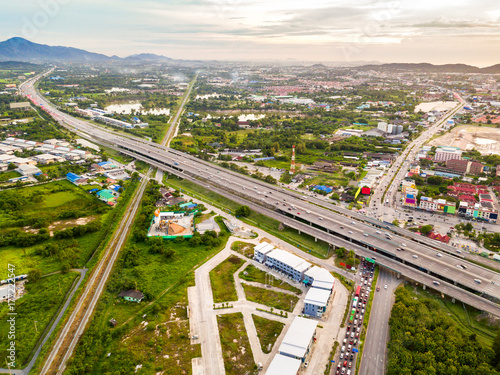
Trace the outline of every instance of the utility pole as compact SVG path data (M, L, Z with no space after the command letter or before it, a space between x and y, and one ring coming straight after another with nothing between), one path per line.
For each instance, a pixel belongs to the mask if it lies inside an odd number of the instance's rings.
M37 329L37 324L36 326L37 321L34 321L34 327L35 325L36 334L38 332Z

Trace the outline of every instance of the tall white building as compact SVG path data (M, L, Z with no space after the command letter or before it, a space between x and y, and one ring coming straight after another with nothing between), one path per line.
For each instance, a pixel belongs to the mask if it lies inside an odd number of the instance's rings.
M436 150L435 156L434 157L434 161L440 162L449 160L454 159L461 159L462 155L462 151L458 148L452 147L438 147Z

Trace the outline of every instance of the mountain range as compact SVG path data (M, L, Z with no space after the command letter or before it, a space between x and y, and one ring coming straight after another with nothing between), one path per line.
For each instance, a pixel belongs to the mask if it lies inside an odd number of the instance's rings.
M70 47L56 46L52 46L35 43L20 37L16 37L0 42L0 61L16 61L40 63L43 62L89 62L94 63L116 61L121 61L130 63L153 62L167 62L173 60L165 56L148 53L136 54L123 58L90 52L80 49ZM393 63L389 64L375 64L361 65L351 69L363 70L394 71L409 71L429 73L475 73L500 74L500 64L482 68L464 64L455 64L435 65L428 63ZM312 66L318 68L322 67L321 63Z
M436 65L428 63L389 63L391 64L367 65L360 66L355 69L362 70L372 70L383 71L381 70L392 71L398 70L405 71L410 71L428 73L472 73L495 74L500 74L500 64L496 64L488 67L482 68L465 64L452 64Z
M149 61L162 62L172 60L164 56L147 53L132 55L122 59L116 56L110 57L106 55L97 53L89 52L85 50L70 47L56 46L51 46L42 44L34 43L26 39L19 37L16 37L0 42L0 61L48 62L93 62L122 61L134 62Z

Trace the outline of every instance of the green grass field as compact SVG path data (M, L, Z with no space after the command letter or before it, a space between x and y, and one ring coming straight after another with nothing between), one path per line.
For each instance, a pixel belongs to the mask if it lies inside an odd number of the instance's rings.
M270 353L285 324L278 321L263 318L259 316L252 314L253 319L261 346L263 353Z
M34 283L26 283L27 294L15 302L16 322L16 353L18 360L19 368L28 358L32 350L53 317L64 300L66 294L73 282L79 276L74 271L66 274L56 274L42 278ZM3 353L7 349L9 341L7 337L8 330L8 304L5 302L0 305L0 349Z
M244 262L241 258L232 255L214 268L210 273L210 279L213 295L214 303L218 303L230 301L238 301L236 290L235 288L233 275Z
M291 285L285 282L270 276L265 272L259 269L252 265L248 265L239 275L240 278L247 281L257 282L263 284L269 284L275 287L293 292L299 295L302 294L302 290Z
M41 185L13 190L0 192L0 199L14 201L12 208L3 211L0 215L0 233L5 233L14 229L21 229L25 226L37 228L44 227L57 223L56 230L69 227L76 226L75 219L85 217L100 221L105 223L112 210L104 205L94 196L87 193L82 189L64 180ZM40 268L44 274L61 270L61 264L67 261L75 267L82 267L96 248L97 244L107 232L107 228L103 227L100 231L88 234L72 239L57 240L53 238L49 240L33 246L18 247L14 245L0 247L0 278L4 278L7 272L7 264L15 264L19 273L28 273L31 269ZM44 254L42 250L49 244L59 247L50 255Z
M246 332L242 313L234 313L217 316L217 318L226 374L233 375L250 374L256 370L256 366L254 362L251 347Z
M83 190L67 181L63 180L35 186L0 192L0 200L12 202L12 204L6 206L0 219L0 227L4 228L28 225L32 222L41 224L45 226L56 220L94 215L108 210L96 197L87 193ZM22 218L22 222L18 221Z
M275 309L291 312L300 298L293 295L288 294L262 288L252 286L248 284L242 283L245 294L247 300L265 305Z

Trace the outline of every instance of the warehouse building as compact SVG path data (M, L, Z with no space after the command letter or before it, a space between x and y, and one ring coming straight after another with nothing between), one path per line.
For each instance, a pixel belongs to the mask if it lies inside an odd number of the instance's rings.
M304 362L308 354L315 339L318 322L316 321L300 317L296 317L291 324L278 350L279 354L300 360L300 361Z
M283 250L275 249L267 254L266 257L265 265L280 272L293 279L297 281L302 281L304 277L304 272L308 270L312 265L301 258Z
M300 360L286 356L278 354L276 354L266 372L266 375L297 375L299 371L302 362Z

